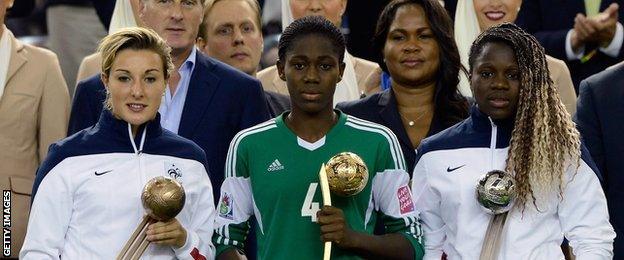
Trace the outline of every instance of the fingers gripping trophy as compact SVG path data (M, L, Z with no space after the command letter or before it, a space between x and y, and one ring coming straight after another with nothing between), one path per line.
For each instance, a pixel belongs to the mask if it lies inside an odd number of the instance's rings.
M493 170L483 175L478 181L476 187L476 198L482 209L488 213L494 215L488 226L481 253L480 260L494 260L498 255L498 251L503 234L503 230L506 220L508 211L512 208L517 195L515 181L513 176L505 171Z
M146 233L149 224L159 221L165 222L174 218L183 208L185 201L185 192L181 184L174 180L166 177L159 176L152 179L145 185L141 195L142 204L146 212L146 214L125 245L122 250L117 256L116 260L132 260L139 259L146 249L149 244Z
M357 154L349 152L343 152L332 157L327 163L322 165L320 169L319 176L324 206L331 206L331 193L343 197L348 197L353 196L359 193L366 187L369 176L368 170L365 163ZM325 242L324 249L323 260L329 260L331 255L331 242Z

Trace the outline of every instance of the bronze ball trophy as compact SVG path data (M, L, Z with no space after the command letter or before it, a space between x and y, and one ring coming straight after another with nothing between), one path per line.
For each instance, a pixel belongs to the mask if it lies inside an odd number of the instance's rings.
M141 195L142 204L146 212L146 214L121 251L116 258L118 260L134 260L140 258L150 243L146 238L146 232L149 224L159 221L165 222L175 217L183 208L185 201L185 193L183 188L176 180L160 176L152 179L145 185Z
M320 169L319 176L321 189L323 200L323 204L327 206L331 206L331 193L343 197L354 196L363 190L366 186L368 181L369 175L367 167L363 161L357 154L349 152L343 152L332 157L327 163L322 165ZM323 260L329 260L331 255L331 242L325 242L324 249Z

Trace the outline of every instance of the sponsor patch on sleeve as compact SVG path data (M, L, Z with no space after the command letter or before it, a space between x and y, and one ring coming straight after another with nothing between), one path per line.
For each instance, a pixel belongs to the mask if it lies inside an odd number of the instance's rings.
M221 198L221 200L219 204L219 215L220 217L228 219L233 220L233 206L234 202L230 194L224 192Z
M407 185L400 187L397 191L398 202L399 202L400 213L403 214L409 213L414 211L414 202L413 204L411 193Z

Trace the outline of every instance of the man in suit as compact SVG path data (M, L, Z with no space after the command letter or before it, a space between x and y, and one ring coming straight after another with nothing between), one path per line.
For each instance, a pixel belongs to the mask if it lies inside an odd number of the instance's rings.
M140 17L144 25L156 31L168 44L172 49L171 53L175 67L159 110L163 127L195 142L206 152L209 169L209 175L214 188L214 197L218 199L221 182L224 178L225 161L230 141L237 132L269 119L269 114L260 83L256 80L216 60L205 56L196 50L195 43L199 25L202 21L204 5L201 0L172 1L140 0ZM78 86L70 118L69 135L96 123L102 108L102 103L105 98L105 90L98 74L82 82Z
M210 57L214 58L227 64L255 78L258 69L263 49L263 38L261 30L261 21L260 6L256 0L237 0L231 1L213 0L206 3L204 18L199 30L199 35L197 39L197 45L200 50ZM290 109L290 101L288 96L274 92L265 90L264 93L272 118Z
M10 30L5 27L4 22L6 11L12 4L14 0L0 0L0 185L3 191L10 191L10 194L3 194L4 199L8 199L10 203L10 224L11 246L8 252L3 252L4 257L17 257L21 248L26 231L28 221L31 190L37 167L47 154L49 145L65 136L69 110L69 96L66 84L63 78L58 60L55 54L47 50L25 44L16 39Z
M575 120L583 139L604 179L604 188L609 208L610 220L617 234L614 244L614 259L624 259L624 175L624 159L624 139L622 135L624 131L624 88L624 62L605 71L592 76L581 82Z
M535 36L544 47L547 54L565 61L570 69L574 85L577 91L580 81L616 63L624 58L624 52L622 45L624 34L622 23L624 16L624 0L576 0L572 1L558 0L524 0L521 7L516 24Z

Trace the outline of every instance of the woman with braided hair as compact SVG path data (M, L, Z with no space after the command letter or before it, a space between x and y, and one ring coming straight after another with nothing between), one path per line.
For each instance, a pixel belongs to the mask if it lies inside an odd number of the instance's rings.
M606 201L598 179L595 166L580 141L579 134L560 100L555 86L550 78L544 51L535 38L513 24L503 24L487 30L476 39L471 48L469 60L471 89L476 101L469 118L454 126L421 142L412 183L416 207L421 213L425 242L425 259L440 259L443 252L451 259L564 259L560 246L565 235L578 259L612 259L612 242L615 234L609 222ZM517 197L511 209L504 215L499 229L490 230L489 223L495 217L482 209L475 198L477 181L486 173L494 170L504 171L514 177ZM498 237L492 247L483 246L491 237Z

